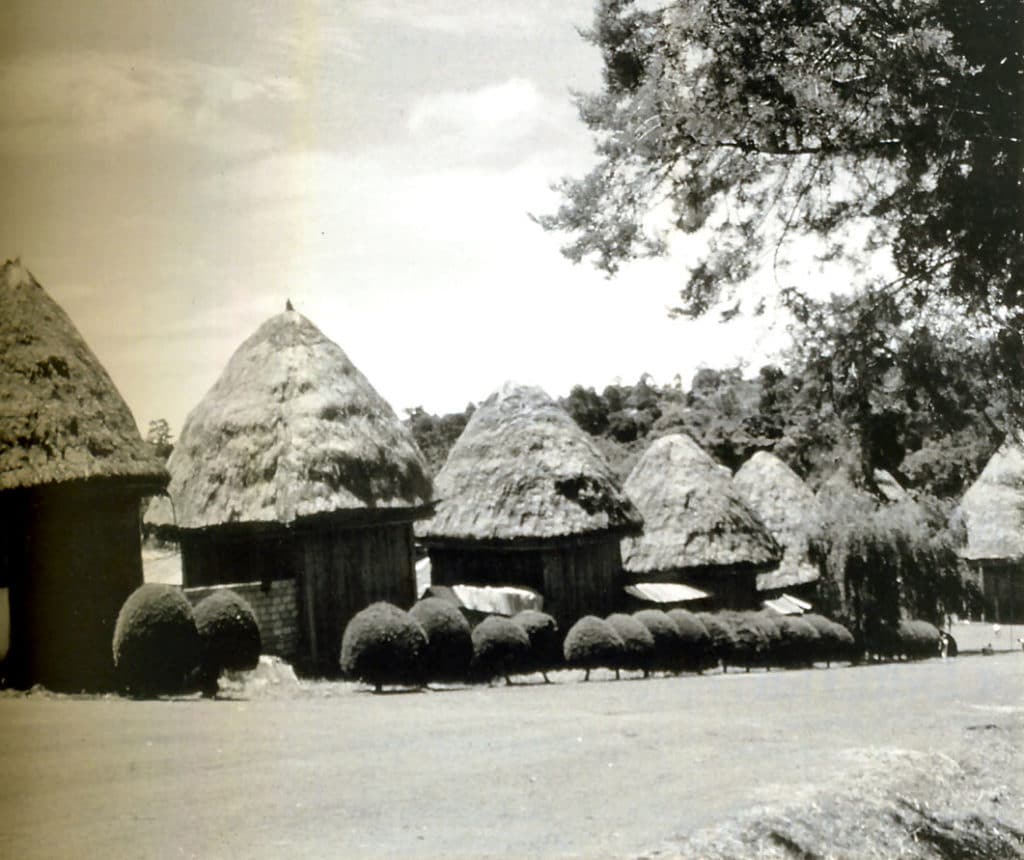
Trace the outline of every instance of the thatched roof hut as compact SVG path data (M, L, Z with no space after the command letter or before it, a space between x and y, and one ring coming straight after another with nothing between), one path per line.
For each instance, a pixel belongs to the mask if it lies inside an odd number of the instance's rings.
M300 655L290 655L320 671L334 671L342 631L350 616L377 599L410 606L415 597L412 521L430 513L432 489L424 460L408 430L342 350L305 317L290 308L268 320L236 350L217 382L188 416L169 462L169 501L150 506L147 523L177 534L181 540L183 580L187 587L237 582L295 579L304 613L299 620Z
M590 438L542 389L506 383L476 410L434 482L439 499L435 515L417 526L417 534L430 552L435 584L509 585L531 587L545 596L545 610L565 622L590 612L608 612L618 598L619 537L640 530L642 518L620 488L611 469Z
M285 525L316 515L426 511L432 494L424 460L408 430L339 346L328 339L312 322L294 310L287 310L269 319L235 351L219 379L188 417L168 463L171 479L169 494L174 506L157 506L146 518L154 525L172 525L180 529L198 529L237 523L275 523Z
M759 517L783 549L783 556L776 570L757 575L758 591L773 591L811 584L820 578L820 570L808 560L809 539L822 529L823 512L813 492L792 469L774 454L762 451L756 453L743 464L733 477L732 485Z
M711 592L719 605L750 607L756 605L755 576L778 563L782 551L761 520L731 486L731 475L686 435L676 434L659 438L649 447L623 486L645 519L644 535L625 538L622 543L624 569L635 579L677 581Z
M38 682L62 689L105 688L112 682L111 643L114 620L122 602L142 581L138 510L141 497L162 490L168 480L166 470L141 437L131 413L106 372L69 318L19 261L8 261L0 271L0 397L0 544L5 545L6 565L0 571L0 588L9 589L11 645L5 672L9 680L20 685Z
M963 496L961 509L967 533L967 544L962 554L966 558L975 560L988 559L1000 559L1011 560L1024 559L1024 440L1008 439L990 459L980 475Z
M981 474L964 495L959 511L966 530L967 541L961 554L980 576L986 605L986 613L992 620L1017 623L1024 621L1024 435L1007 439L990 459Z
M0 315L0 420L0 491L79 481L106 481L135 485L149 491L161 489L167 482L166 470L140 435L133 416L109 376L62 308L53 300L20 261L7 261L0 272L3 311Z

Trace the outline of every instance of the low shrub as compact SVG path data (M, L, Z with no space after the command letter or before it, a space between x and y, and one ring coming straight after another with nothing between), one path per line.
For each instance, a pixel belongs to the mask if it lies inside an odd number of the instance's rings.
M697 617L704 625L710 637L711 651L714 659L721 663L723 672L727 671L727 667L733 661L736 648L736 643L729 625L716 614L708 613L698 613Z
M693 613L684 609L678 608L670 610L667 614L679 631L681 643L681 665L684 670L700 673L715 665L716 660L713 653L713 646L709 632L701 620Z
M389 603L377 602L360 611L348 622L343 635L340 659L340 667L344 676L371 684L380 693L384 685L421 686L424 681L424 664L427 647L427 637L422 627L410 614Z
M897 629L900 642L900 649L907 659L917 660L938 656L941 639L941 633L938 628L925 620L902 620Z
M186 690L199 665L200 643L192 608L180 589L170 585L147 583L136 589L122 605L116 621L112 645L113 659L118 680L125 691L136 696L174 695Z
M560 667L563 661L561 637L556 620L550 615L539 610L521 610L511 620L525 632L530 641L530 653L525 672L541 672L545 682L549 682L547 672Z
M485 619L472 630L473 653L472 672L475 678L489 682L498 677L503 677L507 684L511 684L511 676L528 670L531 657L530 639L525 631L508 617L493 615Z
M844 626L819 614L809 613L802 616L803 620L814 628L819 635L819 639L817 647L817 659L825 661L828 666L833 661L854 660L854 638Z
M261 634L257 620L250 604L236 593L228 589L213 592L197 603L194 609L195 622L200 642L200 683L204 693L208 695L216 694L220 675L226 671L243 671L255 668L258 664L261 651Z
M617 679L621 669L643 671L645 678L649 675L651 662L655 648L654 637L642 622L630 615L622 613L608 615L607 624L618 634L624 645L618 662L615 667Z
M647 627L654 640L654 653L651 663L651 670L675 672L681 671L683 666L682 639L677 626L665 611L654 609L642 609L632 615Z
M821 638L815 627L799 616L781 616L776 623L781 636L777 652L779 665L790 667L811 667L819 657L821 649Z
M769 670L774 665L782 665L781 653L783 649L783 636L781 626L781 616L767 610L750 614L750 621L761 630L765 638L765 646L758 664Z
M458 608L449 602L437 597L430 597L418 601L411 609L409 614L419 623L427 637L427 645L424 654L424 677L427 682L458 682L467 680L473 654L473 646L470 626Z
M734 641L733 663L749 672L750 668L765 664L769 643L764 624L760 622L755 614L747 612L726 611L719 614L720 620L729 626Z
M578 619L568 632L563 644L563 651L566 663L571 667L585 669L584 681L589 680L590 671L595 668L615 668L620 665L624 657L625 645L621 637L609 623L597 616L589 615Z

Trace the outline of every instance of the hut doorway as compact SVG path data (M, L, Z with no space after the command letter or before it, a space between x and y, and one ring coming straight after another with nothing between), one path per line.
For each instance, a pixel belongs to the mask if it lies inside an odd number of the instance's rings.
M516 551L461 551L454 549L432 547L430 551L432 584L450 586L459 584L504 587L524 587L544 593L544 561L542 555L536 552Z

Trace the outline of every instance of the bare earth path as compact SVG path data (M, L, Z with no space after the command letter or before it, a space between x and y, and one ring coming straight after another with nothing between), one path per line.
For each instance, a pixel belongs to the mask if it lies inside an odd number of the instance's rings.
M1024 709L1024 661L1019 653L920 664L582 683L567 674L561 684L378 696L326 685L293 700L145 702L36 696L0 698L0 846L5 857L422 857L601 857L631 855L676 833L706 826L797 786L824 780L844 749L871 746L940 751L962 743L968 726L1004 722Z

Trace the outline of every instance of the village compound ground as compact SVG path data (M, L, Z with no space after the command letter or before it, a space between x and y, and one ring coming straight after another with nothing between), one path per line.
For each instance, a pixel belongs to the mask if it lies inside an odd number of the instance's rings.
M0 844L10 857L339 857L478 858L638 856L680 835L715 826L755 808L799 797L841 775L858 753L962 756L978 741L998 733L1010 751L1024 747L1024 658L1018 653L919 663L612 681L609 674L582 684L581 673L561 672L555 682L373 696L352 684L308 683L292 694L209 700L131 701L115 697L62 697L39 694L0 696ZM1020 806L1021 759L1011 752L986 797L962 797L964 810L1000 802Z

